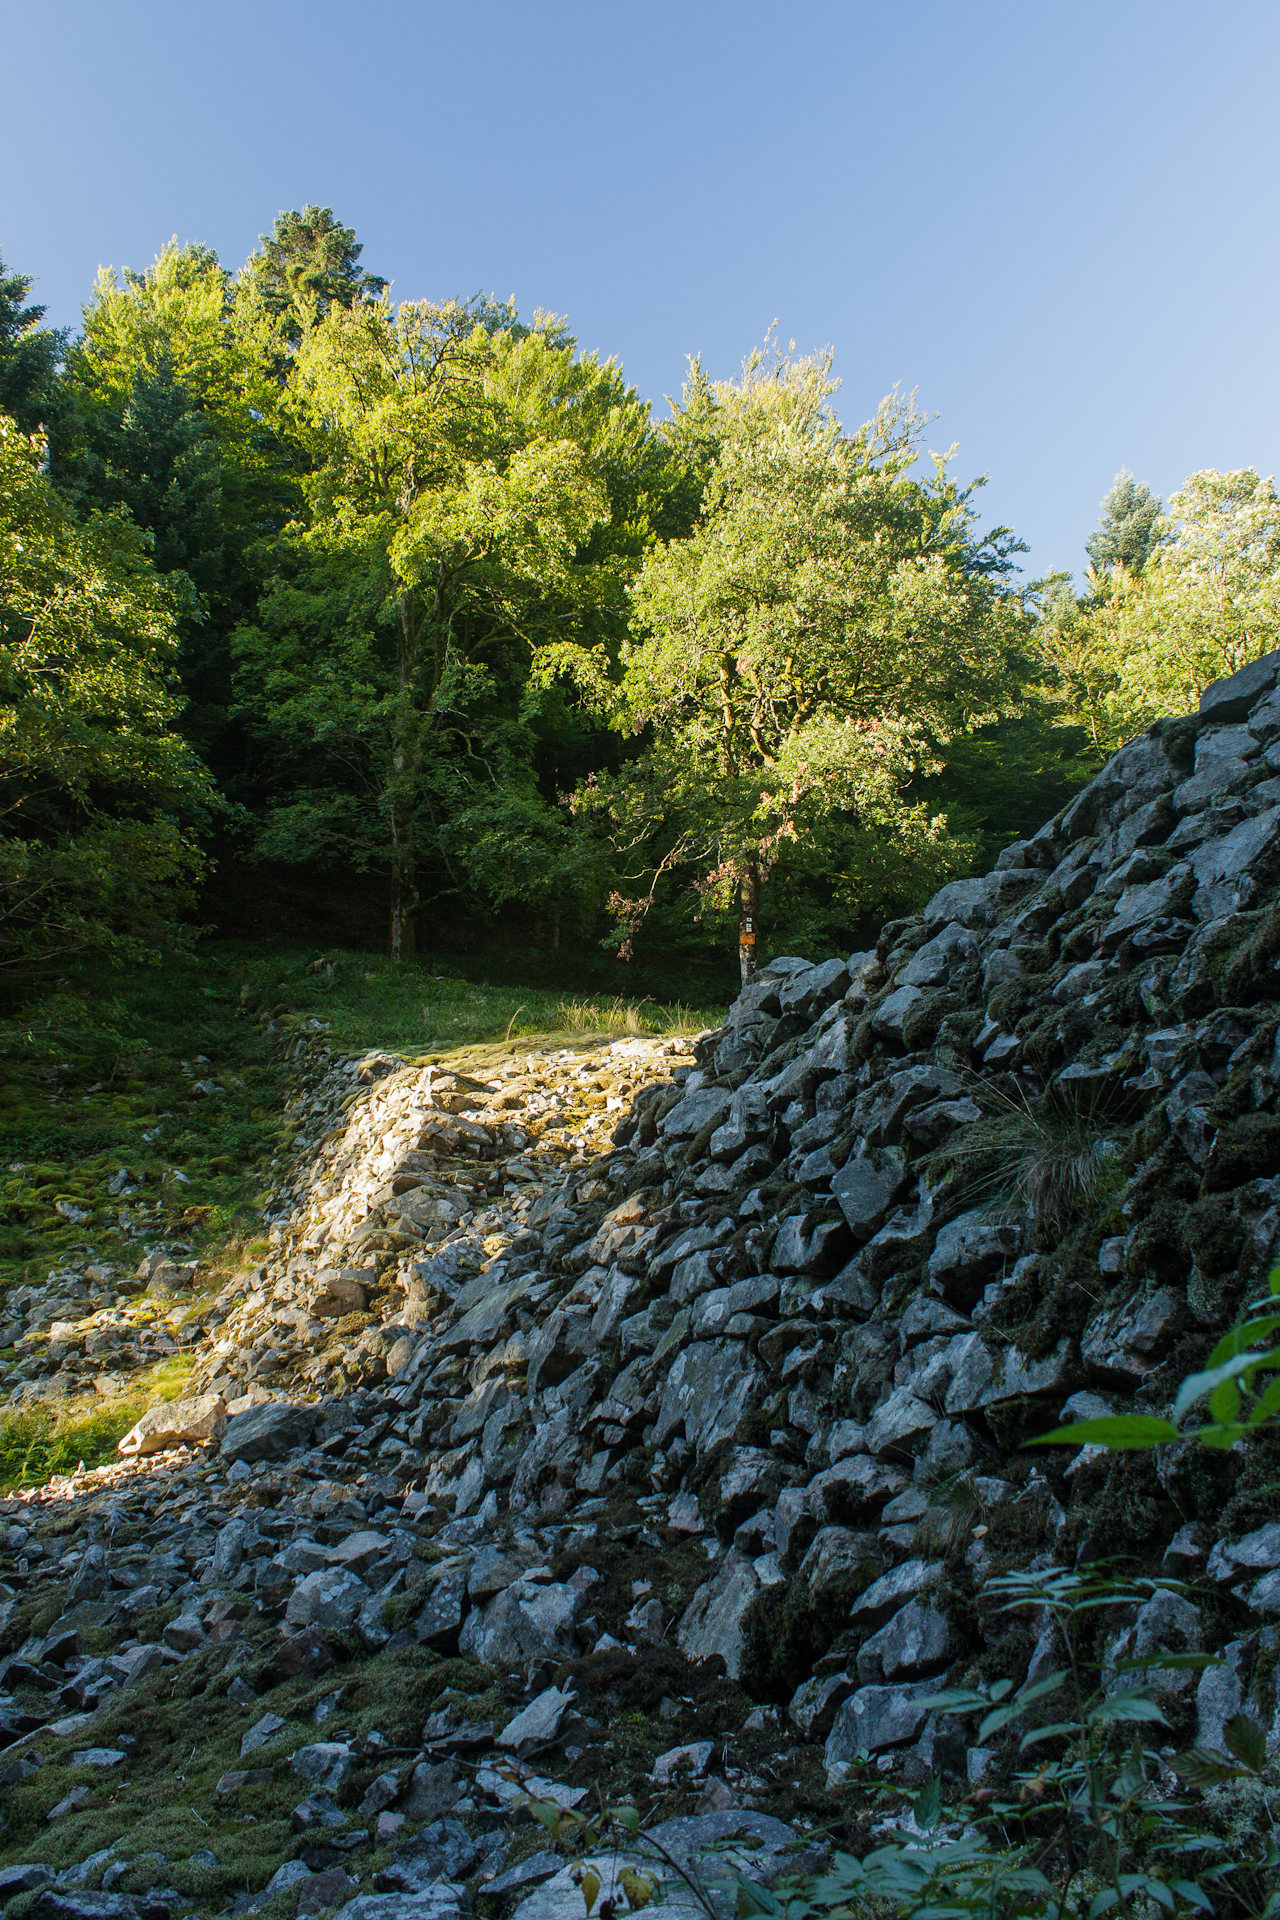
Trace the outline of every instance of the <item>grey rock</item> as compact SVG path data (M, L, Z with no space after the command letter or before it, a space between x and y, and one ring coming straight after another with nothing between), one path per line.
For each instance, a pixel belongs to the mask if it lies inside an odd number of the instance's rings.
M1191 903L1196 917L1204 922L1237 911L1249 901L1244 882L1258 869L1271 867L1280 855L1280 808L1272 807L1234 827L1229 833L1206 841L1191 853L1189 862L1198 888Z
M1200 697L1199 712L1204 720L1221 726L1246 720L1252 708L1275 687L1277 671L1280 666L1280 651L1262 656L1230 676L1212 684Z
M426 1598L415 1619L414 1626L415 1637L422 1644L443 1649L456 1639L465 1610L467 1587L467 1570L462 1567L445 1568L429 1586Z
M369 1587L354 1573L344 1568L327 1568L307 1576L294 1588L286 1610L286 1621L294 1628L314 1627L322 1632L338 1632L350 1627L371 1595Z
M868 1239L880 1227L889 1209L900 1196L906 1183L903 1155L895 1149L875 1148L853 1158L836 1174L832 1182L832 1190L849 1226L858 1238Z
M807 1274L817 1276L831 1273L850 1248L849 1233L844 1221L807 1212L789 1216L781 1222L770 1259L773 1270L781 1274Z
M808 1548L797 1572L793 1592L810 1611L842 1606L867 1587L882 1571L883 1559L874 1534L828 1525L819 1531Z
M862 1685L879 1684L934 1671L949 1665L964 1649L964 1639L943 1613L924 1602L913 1601L896 1613L858 1649L857 1676Z
M1038 871L1011 869L995 871L979 878L949 882L935 894L922 910L922 915L932 932L953 922L966 929L992 924L1043 884L1044 875Z
M1167 1589L1157 1592L1138 1609L1133 1625L1112 1640L1107 1649L1108 1664L1149 1659L1151 1664L1137 1673L1136 1680L1164 1692L1184 1692L1195 1686L1194 1670L1162 1667L1159 1655L1198 1652L1204 1647L1204 1627L1200 1609L1184 1596ZM1126 1671L1109 1676L1108 1691L1121 1691L1136 1684L1134 1672Z
M483 1892L489 1897L502 1898L543 1884L564 1868L564 1862L558 1854L550 1852L539 1852L528 1856L516 1864L483 1884Z
M1267 1524L1231 1542L1219 1541L1212 1550L1206 1568L1207 1577L1220 1583L1233 1583L1243 1576L1280 1567L1280 1521Z
M824 1750L829 1781L841 1779L845 1767L862 1748L876 1754L908 1745L919 1737L929 1712L923 1703L936 1689L928 1683L918 1686L862 1686L850 1696L839 1709Z
M1081 1353L1086 1362L1107 1376L1125 1380L1139 1381L1155 1368L1160 1351L1168 1345L1183 1314L1182 1303L1170 1289L1160 1289L1144 1298L1141 1293L1122 1305L1091 1320L1081 1339Z
M415 1894L396 1893L360 1895L340 1908L334 1920L460 1920L465 1911L465 1893L462 1887L443 1881L436 1881Z
M459 1639L459 1650L463 1655L510 1668L541 1659L575 1658L578 1651L574 1631L587 1585L575 1576L577 1583L543 1583L525 1576L466 1617Z
M1028 1359L1014 1346L989 1347L980 1333L964 1336L965 1350L953 1372L944 1403L946 1413L954 1415L977 1410L1018 1397L1057 1392L1071 1375L1070 1341L1064 1338L1050 1354L1039 1360Z
M903 1025L912 1007L921 996L921 989L910 985L904 985L895 989L882 1001L872 1017L872 1027L874 1032L881 1037L899 1040L903 1038Z
M659 1130L665 1137L674 1140L692 1139L709 1125L719 1125L728 1113L733 1098L729 1090L721 1088L700 1088L674 1105L660 1123Z
M1248 784L1251 776L1249 766L1241 757L1226 757L1208 761L1174 790L1173 799L1175 811L1182 816L1198 812L1227 796L1242 791Z
M754 1314L773 1306L778 1297L779 1283L775 1274L754 1275L726 1287L711 1290L696 1301L690 1324L694 1337L715 1336L736 1314Z
M979 1209L960 1214L941 1229L928 1263L929 1280L950 1304L965 1312L972 1306L989 1280L1010 1266L1020 1250L1021 1232L1016 1225L993 1222Z
M0 1867L0 1900L6 1900L16 1893L32 1891L52 1880L56 1871L52 1868L38 1863L19 1862Z
M1220 1752L1224 1752L1226 1724L1242 1711L1244 1700L1243 1665L1247 1647L1246 1641L1238 1640L1219 1648L1222 1666L1206 1668L1201 1674L1196 1691L1197 1732L1196 1745Z
M830 1731L840 1706L857 1689L858 1680L844 1671L810 1677L795 1691L788 1705L787 1714L807 1740L824 1738Z
M1063 839L1073 842L1099 830L1101 823L1118 812L1129 814L1176 786L1179 775L1157 740L1146 734L1119 750L1062 815L1058 831Z
M1261 745L1266 746L1280 735L1280 694L1272 693L1250 712L1247 724L1248 734Z
M309 1406L278 1402L265 1402L229 1420L222 1435L220 1450L222 1458L228 1462L241 1460L249 1462L277 1458L303 1443L309 1436L316 1420L315 1409Z
M356 1757L348 1745L337 1742L324 1742L301 1747L293 1754L290 1764L290 1771L293 1776L315 1787L336 1793L351 1776L357 1764Z
M850 1618L861 1625L880 1623L918 1596L939 1577L940 1569L936 1564L919 1559L912 1559L901 1563L873 1582L856 1599L851 1608Z
M898 976L898 984L921 988L938 985L945 981L951 972L979 955L978 941L971 931L956 921L948 925L918 949Z
M553 1741L569 1708L577 1696L571 1688L562 1692L558 1687L552 1686L545 1689L520 1713L513 1718L498 1737L496 1744L521 1756Z
M739 1678L745 1647L745 1618L762 1584L754 1562L732 1548L712 1578L698 1588L678 1623L675 1636L677 1644L690 1660L699 1661L719 1654L731 1679Z
M240 1748L241 1757L245 1757L263 1746L287 1726L288 1722L284 1717L269 1712L260 1718L242 1737Z
M865 1445L870 1454L911 1459L923 1449L939 1417L935 1409L917 1398L909 1386L904 1385L895 1389L873 1414L865 1429Z
M764 1388L764 1375L737 1340L723 1339L714 1341L696 1341L678 1354L667 1376L656 1421L655 1442L665 1447L682 1426L687 1438L700 1456L723 1440L731 1439Z
M435 1822L453 1810L463 1796L458 1767L451 1758L438 1763L420 1762L414 1767L402 1809L409 1818Z
M218 1436L226 1424L226 1405L221 1395L210 1393L194 1399L158 1405L148 1410L118 1443L118 1451L127 1456L144 1456L184 1445L193 1447Z
M375 1890L382 1892L421 1892L437 1881L458 1882L470 1876L482 1859L484 1851L456 1819L434 1820L408 1841L374 1877ZM493 1882L485 1882L487 1891Z

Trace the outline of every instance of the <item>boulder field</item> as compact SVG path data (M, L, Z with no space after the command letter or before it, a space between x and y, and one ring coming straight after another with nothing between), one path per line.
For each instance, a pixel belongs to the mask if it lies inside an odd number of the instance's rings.
M677 1856L741 1842L761 1875L818 1857L806 1834L868 1835L880 1788L938 1778L956 1799L1007 1770L1010 1756L927 1704L940 1686L1022 1677L1055 1658L1048 1618L1003 1610L988 1589L995 1574L1101 1561L1186 1583L1113 1617L1113 1638L1140 1656L1221 1649L1218 1667L1162 1670L1169 1742L1215 1746L1243 1706L1279 1741L1280 1447L1024 1450L1027 1438L1105 1412L1159 1412L1260 1288L1280 1244L1280 656L1210 688L1197 715L1159 725L1118 752L1063 813L852 955L771 960L713 1033L504 1057L482 1077L311 1049L298 1157L269 1217L270 1257L203 1306L187 1398L152 1410L121 1444L121 1462L7 1501L0 1516L4 1627L1 1894L43 1916L328 1911L363 1920L461 1911L563 1920L583 1909L568 1866L527 1818L526 1794L570 1809L628 1796ZM51 1368L81 1361L112 1310L25 1334ZM185 1283L165 1248L151 1249L139 1279L155 1290Z

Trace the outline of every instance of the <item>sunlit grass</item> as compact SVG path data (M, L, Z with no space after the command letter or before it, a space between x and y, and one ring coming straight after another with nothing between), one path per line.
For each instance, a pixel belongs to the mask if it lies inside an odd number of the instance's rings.
M46 1406L31 1407L0 1419L0 1493L40 1486L55 1476L73 1474L81 1464L88 1470L118 1458L117 1443L138 1419L142 1406L131 1399L86 1414L81 1410L62 1416Z

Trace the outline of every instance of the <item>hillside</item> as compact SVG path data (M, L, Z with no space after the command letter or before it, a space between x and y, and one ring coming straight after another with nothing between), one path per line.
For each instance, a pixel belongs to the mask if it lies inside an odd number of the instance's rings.
M5 1886L17 1915L321 1911L376 1892L354 1915L437 1909L569 1920L583 1896L521 1804L522 1789L564 1808L629 1796L679 1859L736 1836L761 1876L818 1859L817 1839L865 1846L886 1786L941 1780L956 1798L1010 1781L1014 1744L926 1704L941 1686L1024 1680L1059 1656L1048 1611L1000 1607L1000 1575L1102 1562L1187 1581L1111 1618L1134 1658L1150 1657L1170 1747L1216 1746L1242 1704L1277 1738L1272 1619L1280 1615L1273 1443L1211 1455L1188 1440L1154 1454L1021 1450L1027 1437L1106 1410L1160 1411L1263 1282L1280 1230L1280 656L1211 687L1198 714L1136 738L1042 830L848 957L772 960L711 1033L535 1048L517 1041L428 1066L378 1051L349 1060L307 1037L293 1164L267 1210L267 1254L213 1293L171 1248L149 1248L140 1300L182 1302L194 1369L184 1400L157 1407L122 1444L124 1459L7 1502ZM75 1320L52 1282L26 1304L26 1364L51 1371L127 1342L140 1308L125 1297ZM1158 1658L1224 1648L1201 1677Z

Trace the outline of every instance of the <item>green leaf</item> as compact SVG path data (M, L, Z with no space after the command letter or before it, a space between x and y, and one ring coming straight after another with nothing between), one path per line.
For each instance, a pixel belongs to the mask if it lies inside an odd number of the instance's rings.
M926 1709L959 1713L985 1710L991 1703L991 1696L966 1689L948 1689L924 1698L921 1703Z
M1019 1743L1019 1751L1023 1751L1036 1744L1054 1737L1077 1734L1079 1730L1079 1723L1074 1721L1062 1721L1034 1729L1023 1736Z
M1130 1691L1117 1694L1103 1701L1088 1713L1088 1722L1091 1726L1122 1722L1149 1722L1167 1724L1164 1717L1151 1699L1144 1693Z
M1212 1419L1221 1424L1233 1421L1238 1417L1241 1405L1241 1392L1234 1379L1225 1379L1208 1396L1208 1409Z
M1209 1913L1213 1913L1214 1909L1211 1901L1202 1889L1196 1883L1180 1879L1171 1883L1174 1892L1189 1904L1196 1906Z
M1250 1770L1229 1764L1221 1754L1205 1748L1191 1748L1176 1758L1173 1764L1175 1772L1191 1785L1200 1787L1219 1784L1229 1780L1251 1777Z
M1098 1920L1098 1916L1107 1911L1118 1903L1119 1896L1114 1888L1106 1888L1097 1894L1092 1901L1088 1911L1088 1920Z
M1084 1421L1026 1441L1025 1446L1098 1444L1116 1451L1145 1449L1180 1437L1178 1429L1166 1420L1154 1416L1136 1415L1105 1416Z
M1182 1383L1174 1403L1173 1416L1175 1423L1199 1400L1212 1393L1221 1381L1249 1374L1256 1370L1280 1367L1280 1350L1272 1350L1261 1354L1249 1352L1236 1354L1222 1363L1203 1372L1190 1376ZM1271 1321L1265 1323L1271 1329Z
M1213 1349L1208 1361L1208 1370L1215 1370L1227 1362L1231 1357L1241 1355L1280 1328L1280 1314L1243 1320L1228 1331Z
M1260 1772L1266 1764L1267 1758L1266 1736L1258 1723L1246 1715L1236 1715L1224 1728L1224 1739L1227 1749L1232 1756L1253 1772Z

